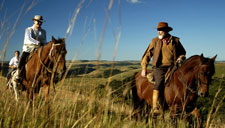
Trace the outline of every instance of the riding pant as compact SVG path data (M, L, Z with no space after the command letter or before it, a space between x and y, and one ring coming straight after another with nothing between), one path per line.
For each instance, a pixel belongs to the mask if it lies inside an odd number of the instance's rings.
M19 62L18 69L20 70L25 66L27 58L30 54L29 52L22 52L22 54Z
M165 75L169 68L168 66L164 67L153 67L153 76L155 81L155 85L153 89L156 90L160 90L164 88L165 80Z

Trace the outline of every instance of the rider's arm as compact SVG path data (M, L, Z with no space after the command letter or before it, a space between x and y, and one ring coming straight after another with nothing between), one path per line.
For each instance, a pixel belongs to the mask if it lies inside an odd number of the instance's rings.
M46 44L47 43L46 39L47 41L46 36L46 31L44 30L43 29L44 33L43 31L44 36L43 43Z
M9 69L10 68L12 69L16 67L12 65L9 65Z
M14 62L13 58L12 58L9 63L9 68L14 69L12 68L16 68L16 66L14 66Z
M147 66L149 62L150 61L152 56L153 56L154 46L153 42L151 42L145 52L142 57L141 62L142 69L141 76L145 77L147 74Z
M184 48L178 39L177 48L176 47L177 51L176 49L177 59L178 57L177 61L179 62L180 60L180 62L186 58L186 56L185 58L186 52Z
M153 42L151 42L143 55L141 61L142 70L147 70L147 64L148 66L150 59L151 61L151 57L153 56L154 45Z
M47 43L46 40L46 31L44 29L40 29L42 30L39 32L41 32L40 41L40 45L42 46L46 44Z
M39 43L39 41L33 38L31 34L31 29L33 28L27 28L25 31L25 37L24 44L33 44L38 45Z

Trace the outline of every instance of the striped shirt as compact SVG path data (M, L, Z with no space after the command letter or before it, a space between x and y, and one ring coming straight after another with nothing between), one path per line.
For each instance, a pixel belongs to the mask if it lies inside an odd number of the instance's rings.
M30 53L34 49L41 43L45 44L46 42L46 31L44 29L40 29L40 30L35 29L34 24L33 26L26 28L25 33L24 44L23 48L23 52L28 52Z

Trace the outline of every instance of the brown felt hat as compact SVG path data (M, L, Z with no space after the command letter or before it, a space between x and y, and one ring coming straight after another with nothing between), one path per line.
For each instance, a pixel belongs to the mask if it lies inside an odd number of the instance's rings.
M173 28L169 27L167 22L159 22L157 28L158 31L168 31L168 32L173 30Z
M34 18L31 19L34 21L46 22L43 20L43 17L39 15L35 15Z

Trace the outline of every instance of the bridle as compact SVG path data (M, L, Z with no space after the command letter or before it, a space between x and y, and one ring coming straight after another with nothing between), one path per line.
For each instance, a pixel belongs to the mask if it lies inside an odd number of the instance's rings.
M199 73L199 70L201 66L205 66L203 65L199 65L198 73L198 77L197 80L198 86L195 90L190 87L190 85L188 85L186 81L180 71L178 69L177 71L179 75L178 76L178 80L179 78L186 87L186 89L192 93L197 94L197 92L198 92L200 87L201 87L202 84L208 85L208 83L204 82L201 81L200 76L205 74Z
M52 46L48 55L49 60L50 58L54 58L53 59L54 62L52 63L56 64L60 61L56 61L58 60L54 57L56 57L54 54L54 47L56 46L63 45L61 44L52 44ZM43 51L43 47L41 47L41 49L39 53L39 56L40 62L48 72L52 74L53 73L53 69L52 69L47 66L46 65L41 59L42 51ZM62 47L60 50L59 56L61 56L64 52L65 54L65 51ZM62 72L57 72L58 74L62 74Z
M55 56L53 51L55 46L63 45L61 44L52 44L52 46L49 53L49 56L53 58L55 64L56 62L57 64L57 61L55 57L57 56ZM63 54L64 53L64 49L63 51L61 47L59 55Z

